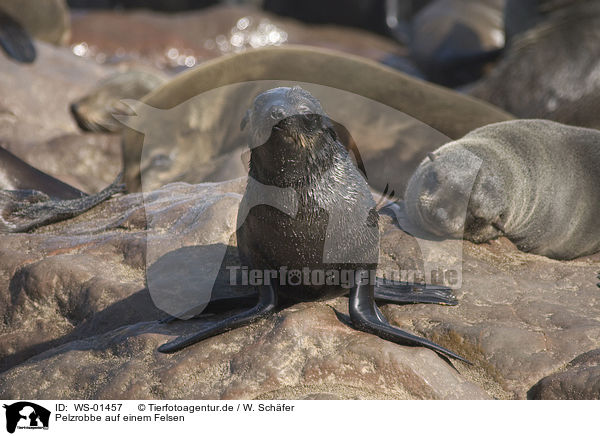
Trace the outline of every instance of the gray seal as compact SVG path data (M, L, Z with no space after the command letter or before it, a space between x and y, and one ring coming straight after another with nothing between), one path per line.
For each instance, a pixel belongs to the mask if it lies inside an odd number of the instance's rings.
M569 126L546 120L516 120L493 124L477 129L458 140L442 146L423 161L411 178L405 193L404 205L409 220L420 229L437 236L462 238L479 243L504 235L516 244L520 250L558 259L570 259L600 251L600 131ZM473 187L469 175L480 165Z

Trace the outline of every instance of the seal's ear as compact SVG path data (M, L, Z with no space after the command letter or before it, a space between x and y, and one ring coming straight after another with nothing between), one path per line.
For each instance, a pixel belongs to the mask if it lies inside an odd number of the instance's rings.
M240 126L240 130L244 130L246 126L249 121L250 114L250 110L248 110L245 115L241 121Z

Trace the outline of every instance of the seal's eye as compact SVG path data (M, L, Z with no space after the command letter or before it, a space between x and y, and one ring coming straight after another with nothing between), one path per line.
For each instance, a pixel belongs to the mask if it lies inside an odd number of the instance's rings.
M272 107L270 113L272 119L278 120L283 119L285 116L285 112L283 108L279 106L274 106L276 107Z
M298 110L301 115L302 114L306 115L307 114L311 114L315 112L309 108L309 107L305 105L302 105L298 107Z

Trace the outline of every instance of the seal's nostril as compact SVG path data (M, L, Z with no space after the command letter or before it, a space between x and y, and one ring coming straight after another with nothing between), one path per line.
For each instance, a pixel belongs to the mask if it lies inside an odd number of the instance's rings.
M271 117L276 120L284 119L285 113L282 107L273 107L271 110Z

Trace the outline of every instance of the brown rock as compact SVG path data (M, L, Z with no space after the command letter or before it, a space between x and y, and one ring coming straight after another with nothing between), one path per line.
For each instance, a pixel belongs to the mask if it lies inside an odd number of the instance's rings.
M23 65L2 58L0 72L0 144L31 165L87 192L97 192L113 181L122 167L119 138L115 135L99 134L82 134L68 111L70 103L86 93L105 75L110 74L111 69L76 57L68 49L37 42L38 57L32 65Z
M75 50L83 55L103 62L140 61L159 67L181 68L192 67L198 63L226 54L250 48L290 43L330 48L367 57L376 60L381 60L390 55L404 55L407 51L393 41L361 30L329 25L310 26L246 6L216 6L198 11L188 11L184 13L167 14L145 11L112 12L108 11L74 14L72 43L76 46Z
M579 355L600 348L596 278L600 255L569 261L558 261L519 252L505 239L479 246L465 242L462 258L462 286L457 291L460 303L456 308L428 305L384 306L383 310L393 324L427 337L474 361L472 368L456 362L457 372L431 350L397 345L348 327L343 321L347 308L347 298L292 306L254 324L209 339L170 356L157 353L156 347L177 335L189 333L202 324L228 315L204 315L198 320L159 324L161 316L144 284L146 256L153 256L149 263L174 250L187 249L218 243L227 244L235 228L235 206L245 185L243 179L224 183L194 185L176 184L145 194L146 208L140 195L118 196L72 220L48 226L30 234L0 235L0 294L4 323L0 341L1 362L5 362L0 378L0 397L13 398L25 390L37 398L266 398L525 398L531 387ZM382 216L381 274L396 270L423 270L423 263L418 244L395 226L390 217ZM589 385L573 381L571 391L553 390L555 396L589 398ZM572 363L569 370L585 371L593 382L595 359ZM181 278L175 270L170 278L174 284ZM440 257L456 255L441 248ZM229 290L217 287L217 294ZM145 231L145 216L150 224Z
M428 306L387 306L384 312L391 321L429 337L446 347L461 352L478 367L484 369L486 374L504 393L496 393L498 397L525 398L530 387L542 378L586 351L597 348L600 343L597 300L600 296L600 290L596 285L596 273L600 268L600 253L570 261L559 261L518 251L508 240L502 238L488 243L477 245L464 241L462 245L462 285L457 292L459 306L451 308ZM402 232L386 226L380 255L382 268L411 270L415 268L414 259L420 259L419 247ZM447 251L440 245L438 257L443 259L456 255L455 251ZM423 268L417 261L416 269Z
M152 247L175 249L179 247L218 241L227 242L235 227L235 212L230 199L239 199L245 182L239 180L219 184L197 185L174 184L146 195L146 212L151 228L145 232L138 217L143 207L137 194L112 199L76 219L46 227L35 234L2 235L2 274L9 278L1 294L6 297L4 318L8 321L0 342L5 371L0 377L0 397L15 397L18 389L25 389L37 398L299 398L326 395L341 398L487 398L485 391L465 379L430 350L399 346L353 329L340 322L330 304L345 312L346 299L292 306L263 321L208 340L174 355L162 355L156 351L157 346L176 335L192 332L201 323L213 321L214 316L166 325L155 322L162 316L152 304L144 284L144 259L139 257L144 238L148 238L149 251L159 256ZM28 246L27 255L9 257L21 246Z

